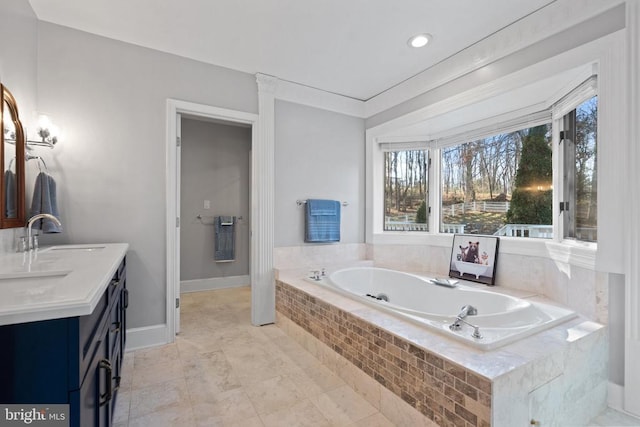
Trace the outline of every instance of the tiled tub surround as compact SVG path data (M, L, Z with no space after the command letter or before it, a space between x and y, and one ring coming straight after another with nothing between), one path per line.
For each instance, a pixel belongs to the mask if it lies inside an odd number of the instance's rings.
M279 271L276 286L276 304L279 325L319 358L331 360L341 377L360 378L352 381L351 386L367 395L379 396L371 400L387 418L414 417L423 414L422 425L481 426L504 426L527 425L531 419L539 420L542 425L584 425L606 407L607 379L607 350L606 329L598 324L578 318L512 344L490 351L476 350L361 303L304 280L305 270ZM398 414L399 403L387 403L395 399L404 401L407 408L404 414ZM361 387L363 375L371 379L369 384L375 391ZM349 375L345 371L357 371Z

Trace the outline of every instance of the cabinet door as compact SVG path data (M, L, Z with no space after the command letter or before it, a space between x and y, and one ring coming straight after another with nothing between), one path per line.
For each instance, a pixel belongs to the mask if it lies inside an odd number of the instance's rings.
M95 353L89 366L89 370L79 391L78 401L79 407L79 413L77 417L72 416L71 426L88 427L109 426L111 413L111 399L110 395L113 391L112 383L113 369L108 358L109 350L109 331L107 327L102 334L100 334Z

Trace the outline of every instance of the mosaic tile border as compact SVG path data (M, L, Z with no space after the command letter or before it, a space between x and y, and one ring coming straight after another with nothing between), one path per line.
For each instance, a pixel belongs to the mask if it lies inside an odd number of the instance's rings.
M481 376L392 334L385 330L306 293L295 287L278 280L276 284L276 310L354 365L370 377L431 420L442 426L471 427L486 427L491 425L491 408L492 382Z

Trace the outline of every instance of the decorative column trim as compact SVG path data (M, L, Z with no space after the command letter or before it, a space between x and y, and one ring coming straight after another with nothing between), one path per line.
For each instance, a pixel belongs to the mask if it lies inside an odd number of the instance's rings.
M636 191L628 191L629 204L625 221L627 234L625 268L625 375L624 410L640 416L640 367L637 363L637 359L640 354L640 317L638 312L640 308L640 267L635 256L640 250L640 226L637 221L640 216L640 194ZM637 1L626 1L626 28L628 87L627 96L628 114L626 122L628 127L628 135L627 152L628 188L638 188L640 184L640 172L637 167L640 162L640 50L640 8Z
M252 267L251 274L252 294L252 325L263 325L275 322L275 284L273 266L274 232L275 174L275 95L278 84L278 78L262 74L255 74L258 87L258 97L259 115L257 129L252 130L257 133L256 144L252 147L254 163L253 168L255 172L252 177L252 238L254 243L251 249Z

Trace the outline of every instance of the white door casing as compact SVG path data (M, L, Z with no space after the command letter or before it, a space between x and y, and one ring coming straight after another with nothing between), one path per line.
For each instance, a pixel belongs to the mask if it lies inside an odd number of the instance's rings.
M628 166L629 180L627 189L637 189L628 192L629 206L625 220L628 233L627 235L625 275L625 371L624 398L623 409L640 417L640 365L637 361L640 350L640 267L637 261L637 255L640 248L640 225L638 221L640 214L640 195L637 190L640 180L640 171L637 166L640 161L640 98L640 4L636 1L628 1L626 5L626 16L628 77L628 121Z
M175 335L180 329L180 311L177 303L180 295L180 229L179 225L180 201L179 179L180 173L180 150L177 146L180 134L180 117L184 115L207 118L229 122L247 124L252 127L251 173L250 242L250 272L252 292L252 321L255 325L271 323L275 320L275 285L256 280L255 276L262 270L262 277L267 277L263 272L267 269L273 278L272 257L266 258L269 262L256 266L256 247L268 247L273 248L273 238L265 240L265 236L273 236L273 216L265 219L258 207L260 205L273 206L273 174L270 181L260 172L265 169L261 160L256 158L258 152L273 160L273 155L257 149L261 145L258 129L258 115L244 112L172 99L167 99L166 174L166 306L166 333L165 342L169 343L175 341ZM253 298L261 292L255 288L261 286L267 290L262 292L264 298ZM273 298L269 298L268 291L273 288ZM267 182L259 187L255 184L262 181ZM267 191L269 187L271 181L271 190ZM270 310L273 314L269 318Z
M181 148L182 144L181 125L181 114L177 113L175 116L176 124L176 143L175 147L176 163L176 189L175 193L176 221L176 234L174 259L176 259L175 270L174 276L177 284L177 292L175 296L174 316L175 334L180 333L180 276L180 265L181 243L180 238L181 202Z

